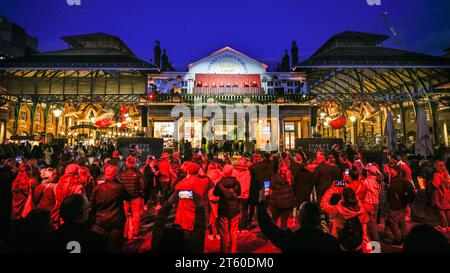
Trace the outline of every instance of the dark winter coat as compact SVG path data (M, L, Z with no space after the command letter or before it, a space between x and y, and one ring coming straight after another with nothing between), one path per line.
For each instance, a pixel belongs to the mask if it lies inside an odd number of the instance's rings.
M274 208L281 209L288 209L293 208L296 204L296 202L293 188L279 173L275 174L270 186L272 193L270 197L270 206Z
M145 182L143 176L140 172L140 171L133 167L128 167L123 171L119 172L117 176L119 181L120 182L124 185L131 199L136 199L134 198L142 197L145 185Z
M298 171L298 179L295 179L295 183L294 190L295 192L296 206L300 206L301 204L305 202L310 201L310 196L312 192L314 185L313 179L312 177L312 173L303 166L300 166L299 170Z
M251 179L249 201L250 204L255 204L258 202L259 194L260 190L263 188L265 180L271 180L274 174L273 169L273 162L269 160L264 160L251 166L249 169L251 177Z
M94 219L94 224L102 229L106 231L119 230L123 230L126 222L126 217L124 211L124 201L129 200L130 197L124 185L114 180L106 180L105 182L97 186L92 193L91 202L91 212Z
M225 217L229 219L233 218L240 213L240 201L238 198L241 193L241 189L240 184L235 177L224 177L217 183L214 189L213 194L219 197L218 215L221 217Z

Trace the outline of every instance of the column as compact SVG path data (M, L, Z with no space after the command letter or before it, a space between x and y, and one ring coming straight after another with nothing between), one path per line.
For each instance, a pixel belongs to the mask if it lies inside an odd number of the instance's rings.
M448 141L447 125L446 121L444 121L443 124L442 129L443 127L442 132L443 140L446 147L448 147L449 142Z
M6 122L4 121L0 121L0 144L3 144L5 140L6 134Z
M437 102L434 101L430 101L430 105L429 103L430 109L431 122L432 132L433 136L434 144L438 144L440 143L439 138L439 136L437 128L437 119L436 115L437 109Z
M399 104L400 108L400 113L402 126L403 138L403 143L405 143L407 142L406 129L406 110L403 105L403 103L401 103Z

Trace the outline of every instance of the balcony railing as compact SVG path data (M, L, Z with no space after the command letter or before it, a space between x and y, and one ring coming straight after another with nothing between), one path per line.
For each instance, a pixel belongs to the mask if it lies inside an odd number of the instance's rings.
M258 94L264 94L264 89L260 87L194 87L193 89L193 93L196 94L218 94L216 95L223 94L253 94L251 95Z
M265 104L278 102L285 103L305 103L315 98L315 96L302 94L230 94L161 94L155 94L151 101L154 103L184 103L188 104L199 103L213 103L211 102L228 104L243 103L248 103Z

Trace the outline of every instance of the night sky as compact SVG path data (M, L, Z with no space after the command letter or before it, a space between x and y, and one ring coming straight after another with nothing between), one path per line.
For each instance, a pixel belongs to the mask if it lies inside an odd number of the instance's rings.
M41 52L62 49L67 45L58 38L63 36L99 32L105 32L121 37L139 58L149 61L153 56L154 40L160 40L162 48L166 48L171 62L178 70L184 70L186 65L203 57L225 46L230 46L254 58L274 67L293 40L297 40L300 50L300 60L308 58L315 50L334 34L347 30L389 34L388 29L380 15L384 10L389 12L390 20L395 27L406 49L437 55L443 55L443 49L450 47L450 0L381 0L381 6L369 6L365 0L229 0L225 1L213 0L125 0L121 1L103 0L81 0L81 7L69 6L65 0L0 0L0 13L26 29L28 33L39 38ZM397 47L392 38L384 46Z

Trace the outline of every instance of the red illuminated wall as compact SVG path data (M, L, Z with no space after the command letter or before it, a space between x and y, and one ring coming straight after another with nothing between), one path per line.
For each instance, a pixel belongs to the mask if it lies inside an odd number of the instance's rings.
M195 79L195 87L201 81L203 88L207 83L208 87L212 87L214 83L219 87L222 83L225 87L229 83L232 87L236 82L238 85L238 87L243 87L246 82L251 88L253 81L257 83L258 87L262 86L261 85L260 76L259 74L247 74L243 75L239 74L196 74Z

